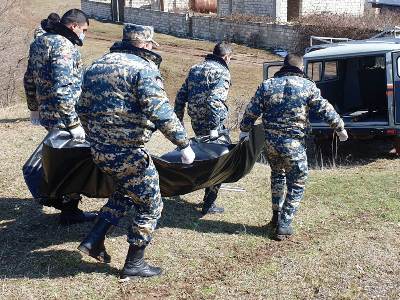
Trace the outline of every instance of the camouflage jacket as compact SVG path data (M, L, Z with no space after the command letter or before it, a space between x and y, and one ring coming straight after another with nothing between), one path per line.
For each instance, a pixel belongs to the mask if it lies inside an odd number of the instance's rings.
M117 42L111 47L111 52L96 60L85 72L82 87L82 96L77 108L80 117L85 127L90 141L95 143L125 147L140 147L149 140L153 132L158 129L173 143L182 148L186 147L189 143L186 132L174 112L168 100L158 66L161 62L161 57L155 53L144 49L140 49L123 42Z
M44 35L47 32L41 27L43 26L41 26L37 27L34 31L33 35L34 39L35 39L40 36Z
M185 107L188 103L188 115L190 115L192 127L196 135L208 135L210 130L221 129L225 120L228 115L228 110L226 102L231 82L230 72L228 67L224 60L214 55L208 55L203 63L193 66L190 70L187 78L176 96L174 109L179 119L183 121Z
M313 109L317 114L333 128L340 130L344 128L343 121L330 103L321 96L320 92L315 83L305 77L305 75L297 68L298 72L293 73L283 72L278 72L274 77L263 82L259 87L255 95L247 106L242 120L240 125L240 129L245 132L249 131L256 120L262 115L262 119L267 139L277 137L284 138L303 139L309 127L309 109Z
M28 66L24 78L24 84L27 102L29 110L34 111L39 110L41 124L48 129L54 128L67 129L76 127L80 124L78 116L75 110L75 106L80 96L81 91L82 69L81 55L75 45L83 45L76 34L58 22L57 28L38 37L33 41L30 47Z

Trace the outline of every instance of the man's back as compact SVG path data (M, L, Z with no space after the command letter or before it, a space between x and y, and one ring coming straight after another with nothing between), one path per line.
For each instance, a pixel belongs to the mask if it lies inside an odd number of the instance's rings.
M230 73L228 67L222 58L212 55L208 55L204 62L193 66L190 70L184 85L178 93L175 104L175 110L179 118L182 119L184 107L187 102L188 106L188 115L190 116L193 129L197 135L208 135L210 130L221 127L228 114L228 109L225 103L231 83Z
M299 76L293 75L275 77L267 80L261 84L251 102L247 108L245 116L242 121L241 129L245 129L253 122L254 116L258 116L262 115L263 124L265 129L266 138L287 138L302 139L306 135L309 128L309 110L313 109L328 123L333 127L343 127L343 122L330 103L325 99L321 97L320 91L312 81L299 74Z
M82 88L82 95L77 108L81 120L87 126L89 139L97 143L124 146L141 146L148 141L155 130L159 129L174 139L180 135L173 131L181 127L178 120L173 121L173 112L164 89L160 73L155 62L158 56L148 51L140 50L126 51L121 47L95 61L85 72ZM174 121L177 126L170 126ZM168 126L164 131L162 126Z
M294 136L301 135L309 125L308 119L309 107L309 100L316 89L315 84L304 78L296 76L285 76L283 77L273 78L263 83L266 87L264 96L263 111L263 117L264 127L272 133L294 135Z
M80 53L68 39L58 34L47 33L36 38L32 43L30 47L30 58L28 64L28 72L33 81L35 90L35 96L34 98L37 102L40 113L42 125L49 128L58 127L64 127L63 121L58 108L61 99L71 99L75 103L80 95L80 86L82 74L81 59Z

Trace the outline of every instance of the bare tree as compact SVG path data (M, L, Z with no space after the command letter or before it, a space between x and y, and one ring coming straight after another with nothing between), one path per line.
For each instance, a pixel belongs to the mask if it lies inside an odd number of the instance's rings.
M18 98L20 83L22 79L27 53L27 45L29 42L29 35L23 20L23 6L21 0L2 0L0 3L0 83L0 107L10 106L16 102Z

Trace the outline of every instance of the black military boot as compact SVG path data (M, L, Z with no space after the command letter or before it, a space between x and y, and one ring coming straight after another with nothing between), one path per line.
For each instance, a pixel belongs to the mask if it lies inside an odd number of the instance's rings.
M77 207L81 199L80 195L73 195L63 196L63 201L61 211L59 224L64 225L70 225L78 223L89 222L94 221L98 214L89 212L84 212Z
M271 219L269 223L268 222L268 226L272 228L276 228L278 224L279 214L281 212L273 210L273 214Z
M157 276L162 273L162 269L158 267L154 267L149 265L144 259L144 255L146 246L141 246L141 247L134 245L130 245L124 266L120 276L121 281L125 281L135 277L148 277Z
M293 235L293 229L291 225L290 225L283 227L280 225L279 224L276 230L276 240L281 241L282 241L289 238Z
M78 246L78 250L90 256L103 263L110 263L111 259L110 255L106 251L104 244L105 239L105 235L112 225L112 224L105 219L99 217L99 219L94 226L82 243Z
M206 201L203 203L202 212L203 215L210 214L224 213L224 209L225 208L216 206L215 202L211 202L211 203L208 201Z
M203 215L210 214L222 213L224 212L224 208L223 207L219 207L215 204L219 190L221 185L216 185L218 186L213 186L205 189L205 195L203 200L204 202L202 208L202 213Z

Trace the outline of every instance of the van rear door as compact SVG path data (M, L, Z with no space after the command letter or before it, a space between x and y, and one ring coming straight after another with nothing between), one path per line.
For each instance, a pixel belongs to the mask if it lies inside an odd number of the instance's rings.
M280 70L280 69L283 65L283 61L276 61L272 62L265 62L263 65L263 80L267 80L269 78L273 77L276 72Z
M400 52L395 52L392 54L393 70L393 89L394 93L393 97L394 103L393 108L394 106L394 120L395 124L400 124Z

